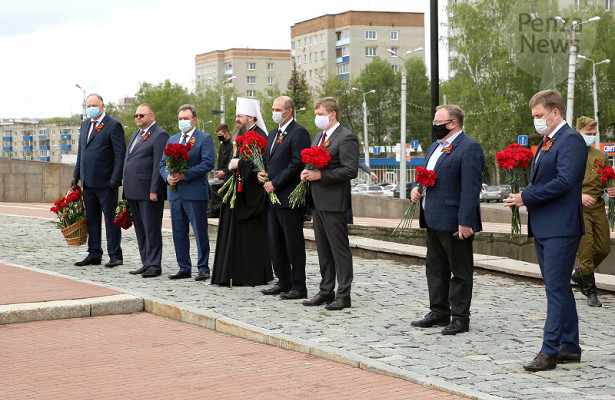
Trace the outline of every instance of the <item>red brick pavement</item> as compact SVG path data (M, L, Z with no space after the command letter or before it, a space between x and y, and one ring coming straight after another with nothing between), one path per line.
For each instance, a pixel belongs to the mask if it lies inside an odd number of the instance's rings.
M47 274L33 271L22 268L0 264L0 282L2 282L2 287L0 291L0 305L40 302L56 300L70 300L113 295L122 293L110 289L74 281L68 279Z
M366 399L460 399L460 397L395 378L384 376L316 357L245 340L196 326L145 313L137 314L34 322L0 326L0 398L4 400L50 399L245 399L278 398L301 399L341 398Z

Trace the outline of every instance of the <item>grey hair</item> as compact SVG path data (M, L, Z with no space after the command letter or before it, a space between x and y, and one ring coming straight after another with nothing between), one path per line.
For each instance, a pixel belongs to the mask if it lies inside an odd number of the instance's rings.
M179 107L177 113L178 113L184 110L190 110L193 116L193 118L197 118L197 114L195 106L190 104L185 104Z

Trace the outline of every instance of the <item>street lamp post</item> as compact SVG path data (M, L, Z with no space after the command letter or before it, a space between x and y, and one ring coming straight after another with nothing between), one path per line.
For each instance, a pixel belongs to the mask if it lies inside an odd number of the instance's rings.
M586 57L582 55L577 56L579 59L583 59L592 62L592 85L594 108L594 119L596 122L597 133L596 134L596 148L600 149L600 138L598 108L597 86L596 71L596 65L605 64L610 63L610 59L606 59L602 61L597 63L592 59Z
M370 166L369 155L368 129L367 118L367 112L366 95L369 94L374 93L377 91L374 89L363 93L363 112L364 134L364 151L365 163L368 167ZM357 87L352 87L351 90L361 91Z
M569 50L569 63L568 80L566 120L568 123L572 123L573 118L574 96L574 91L576 67L577 49L575 41L577 28L586 23L600 20L600 17L596 16L586 21L580 23L573 20L571 26L567 25L564 19L560 16L556 16L555 19L563 24L565 28L571 32L572 38Z
M224 84L236 78L234 75L222 81L219 86L220 98L220 106L221 110L220 117L221 115L220 123L223 124L225 123L225 99L224 88ZM211 80L215 83L216 81L214 78L210 77L207 78Z
M397 53L391 49L387 49L394 57L403 59L402 67L401 86L401 121L400 144L400 198L406 198L407 166L406 165L406 92L407 80L406 61L406 57L413 53L424 50L421 46L416 49L407 51L401 58Z
M95 86L87 87L88 88L83 88L78 84L76 84L76 87L80 89L83 93L82 113L82 122L83 120L84 122L87 117L86 108L86 90L92 88L96 87Z

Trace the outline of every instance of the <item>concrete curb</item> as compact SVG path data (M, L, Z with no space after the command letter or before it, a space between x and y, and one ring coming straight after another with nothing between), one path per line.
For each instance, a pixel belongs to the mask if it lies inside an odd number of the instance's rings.
M0 305L0 325L6 324L30 322L34 321L89 317L106 315L127 314L143 311L143 299L129 294L114 295L76 300L60 300L32 303L25 303L6 305Z

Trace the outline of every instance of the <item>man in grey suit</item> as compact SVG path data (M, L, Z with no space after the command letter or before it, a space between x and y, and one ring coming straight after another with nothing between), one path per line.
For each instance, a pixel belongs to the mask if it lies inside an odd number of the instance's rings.
M321 170L304 170L301 174L301 180L310 182L310 189L312 200L312 214L321 274L320 290L316 296L301 303L306 306L317 306L327 303L325 308L329 310L341 310L351 306L350 290L353 277L352 255L349 245L346 213L351 205L350 181L358 175L359 143L357 137L339 123L340 108L338 102L333 97L325 97L315 102L315 125L323 131L315 136L311 146L322 146L330 155L332 160ZM338 284L337 294L334 290L336 277Z
M161 274L162 239L161 229L166 191L166 185L160 174L159 164L170 135L155 123L155 113L153 107L148 104L140 104L137 109L134 116L136 125L140 128L131 135L126 155L124 169L124 196L128 201L133 216L135 232L137 237L142 266L138 269L129 272L134 275L141 274L143 278L155 277Z

